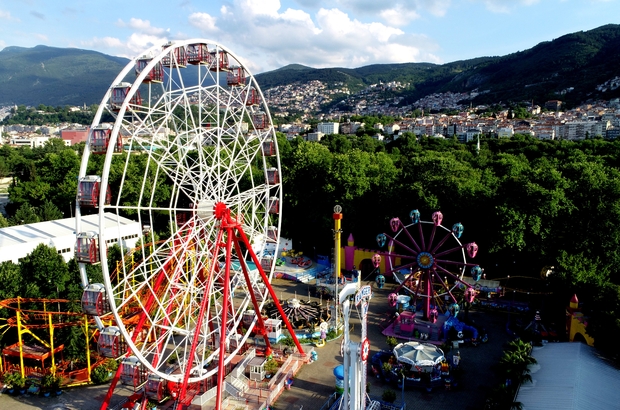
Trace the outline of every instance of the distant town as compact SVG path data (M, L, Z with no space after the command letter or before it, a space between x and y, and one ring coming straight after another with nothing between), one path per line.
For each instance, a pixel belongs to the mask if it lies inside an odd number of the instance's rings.
M316 80L303 83L296 83L266 89L263 93L278 131L293 139L300 136L310 141L320 141L323 136L331 134L355 135L361 132L383 141L392 141L407 132L415 135L442 138L456 138L462 142L468 142L480 135L493 138L509 138L516 134L524 134L543 140L580 140L590 138L617 139L620 135L620 100L599 101L564 110L561 100L548 100L542 106L527 102L519 103L516 109L498 104L491 106L479 105L473 106L470 101L482 92L431 94L408 105L402 105L402 97L398 97L398 91L409 85L396 82L373 84L358 92L352 93L344 83L329 84ZM62 138L67 146L86 140L89 124L65 123L42 125L13 124L0 126L3 145L41 147L51 138ZM377 116L390 119L384 123L365 124L362 119L366 116ZM0 121L17 111L17 107L0 107ZM70 107L74 112L91 109L85 105L81 107ZM600 85L614 87L618 83Z

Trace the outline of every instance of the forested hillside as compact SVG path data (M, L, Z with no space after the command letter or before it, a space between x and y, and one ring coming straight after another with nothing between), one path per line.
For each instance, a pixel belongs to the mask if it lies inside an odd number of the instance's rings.
M404 98L400 103L407 105L429 94L443 92L466 92L477 90L481 93L473 103L501 103L535 100L538 105L549 99L562 99L570 108L590 99L612 99L620 96L620 87L610 85L619 74L617 68L620 64L620 25L610 24L589 31L572 33L505 56L481 56L477 58L440 64L423 63L379 64L355 68L327 68L317 69L296 64L291 64L276 70L255 75L262 90L276 86L319 80L329 85L344 84L353 93L373 84L397 81L407 85L398 95ZM41 104L57 106L69 104L78 105L99 103L113 80L129 60L105 55L94 51L37 46L33 48L7 47L0 51L0 105L24 104L34 106ZM133 82L134 76L132 72L126 80Z
M41 104L57 106L100 103L107 89L129 60L124 58L111 56L89 50L56 48L44 46L37 46L33 48L7 47L0 51L0 105L26 104L35 106Z

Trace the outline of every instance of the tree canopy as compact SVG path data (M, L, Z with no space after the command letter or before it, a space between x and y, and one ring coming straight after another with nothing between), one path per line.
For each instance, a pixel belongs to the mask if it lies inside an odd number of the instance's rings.
M563 308L574 291L595 313L598 305L615 312L618 305L620 246L620 141L589 140L579 141L542 141L526 136L516 136L510 139L481 139L479 152L474 144L462 144L452 139L420 137L405 132L394 141L383 143L366 136L329 135L319 143L296 139L288 142L283 134L278 134L284 188L282 235L293 240L296 247L307 252L329 253L333 244L333 206L342 205L344 238L352 234L357 246L374 249L376 235L385 231L392 217L405 218L412 209L418 209L426 221L435 210L443 211L445 224L460 222L465 226L464 240L477 242L480 248L477 260L490 278L518 274L537 278L543 266L554 266L555 278L548 283ZM0 225L29 223L68 215L75 197L80 153L73 148L52 143L37 149L0 147L0 171L13 177L9 192L11 201L6 219L0 219ZM49 277L62 284L68 274L52 254L39 249L22 263L33 284L6 282L8 290L16 286L23 296L37 293L48 296L64 291L42 282ZM142 156L132 156L125 178L157 174ZM110 174L110 186L123 177L126 155L114 156ZM158 203L165 203L171 196L166 183L158 183L154 197ZM602 325L592 325L593 336L604 345L608 337ZM90 161L88 173L99 174L103 157ZM13 275L14 266L1 264L0 275ZM32 273L38 262L51 266ZM368 124L385 118L358 118ZM126 190L120 197L131 198L135 193ZM602 291L612 300L600 300ZM608 315L600 314L592 323ZM614 330L620 329L616 319Z

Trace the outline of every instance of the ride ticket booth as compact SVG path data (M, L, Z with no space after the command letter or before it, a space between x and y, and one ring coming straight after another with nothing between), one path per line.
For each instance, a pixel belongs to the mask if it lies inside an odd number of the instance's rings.
M250 375L249 379L256 381L262 381L265 377L266 373L264 367L267 361L266 357L262 357L256 356L249 361L247 367L248 365Z
M408 311L404 311L398 316L397 321L400 325L400 330L401 334L409 335L413 333L414 329L415 319L415 312Z

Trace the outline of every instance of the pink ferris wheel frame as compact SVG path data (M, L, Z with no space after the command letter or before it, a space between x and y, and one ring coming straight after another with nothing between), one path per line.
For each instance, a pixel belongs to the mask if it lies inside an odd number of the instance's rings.
M383 249L387 244L387 250L378 252L386 261L387 270L384 274L393 276L399 284L394 293L404 290L411 295L413 307L417 306L418 299L422 299L422 310L425 320L431 320L431 316L439 304L439 299L444 296L454 304L458 303L452 291L457 287L466 288L469 302L473 287L462 279L468 267L473 275L479 279L480 266L467 261L467 256L474 259L479 248L475 242L462 243L459 239L463 232L463 224L455 223L451 230L442 225L443 214L437 211L432 214L432 221L422 221L418 209L410 212L411 223L406 225L397 217L390 220L391 233L382 233L377 236L377 243ZM403 280L396 274L403 271L408 271ZM437 300L434 306L430 303L433 299ZM440 239L436 238L441 233L445 234Z

